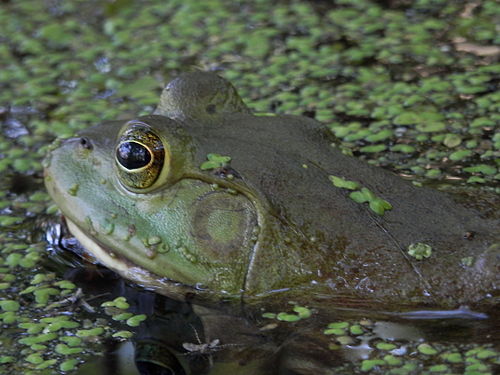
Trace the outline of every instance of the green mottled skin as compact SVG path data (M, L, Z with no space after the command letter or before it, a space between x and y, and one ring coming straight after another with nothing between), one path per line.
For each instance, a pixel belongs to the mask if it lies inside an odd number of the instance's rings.
M311 291L391 301L428 301L443 304L481 301L498 288L498 238L495 233L498 223L462 206L445 194L425 188L418 188L389 172L343 154L331 144L335 141L326 126L308 118L292 116L254 116L243 103L232 85L212 73L197 72L183 75L171 82L164 91L158 108L153 115L137 118L161 138L170 154L169 166L149 189L129 191L118 176L115 160L115 148L121 132L129 126L126 121L114 121L97 125L81 133L91 147L82 146L80 137L67 140L47 157L46 182L48 190L64 214L84 232L120 258L126 259L132 271L121 274L173 296L200 284L216 295L244 295L249 297L283 288L294 288L297 294L310 295ZM332 185L330 174L357 182L391 204L392 208L380 216L371 211L367 204L356 203L348 197L349 191ZM228 168L207 170L199 169L210 153L232 157ZM432 246L432 257L419 261L406 254L408 245L419 242ZM471 256L475 259L472 266L464 266L460 259ZM150 271L146 279L135 276L143 270ZM68 192L76 183L79 187L75 196Z

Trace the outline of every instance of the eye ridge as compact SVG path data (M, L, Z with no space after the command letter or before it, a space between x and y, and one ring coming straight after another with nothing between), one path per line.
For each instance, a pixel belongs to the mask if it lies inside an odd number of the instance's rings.
M116 150L116 158L120 166L124 168L129 171L139 171L149 167L153 164L154 160L154 154L151 149L142 143L134 140L127 140L119 144Z

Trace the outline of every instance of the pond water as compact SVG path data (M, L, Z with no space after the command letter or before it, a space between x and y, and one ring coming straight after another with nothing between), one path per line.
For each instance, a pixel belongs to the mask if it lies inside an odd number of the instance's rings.
M340 295L313 295L304 306L287 300L271 307L229 303L203 304L194 295L186 302L177 302L130 284L111 272L80 257L81 249L62 228L60 217L43 187L42 159L56 136L65 137L101 121L128 118L153 112L163 85L181 72L198 68L215 70L232 81L253 111L307 115L327 124L345 149L362 159L389 169L415 182L462 194L460 199L490 215L498 215L498 162L500 146L498 76L500 72L497 29L498 5L495 1L459 2L437 1L276 1L241 1L151 0L139 2L55 1L1 1L0 7L0 373L13 374L406 374L494 374L500 372L500 318L498 302L485 305L456 306L446 312L433 305L387 305Z

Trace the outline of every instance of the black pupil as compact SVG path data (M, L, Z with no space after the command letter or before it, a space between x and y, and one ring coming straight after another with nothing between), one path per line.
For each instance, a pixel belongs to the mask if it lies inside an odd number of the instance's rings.
M148 165L151 160L151 155L148 149L142 145L138 143L134 142L125 142L120 144L116 152L117 159L120 164L124 167L130 170L140 168Z

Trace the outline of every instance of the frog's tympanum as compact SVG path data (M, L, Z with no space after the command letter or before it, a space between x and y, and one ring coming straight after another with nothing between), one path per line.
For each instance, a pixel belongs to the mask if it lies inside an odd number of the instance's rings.
M384 301L426 301L447 304L492 300L499 284L498 222L458 203L450 196L432 189L416 187L390 172L343 154L335 145L335 140L327 127L309 118L293 116L255 116L245 105L232 85L213 73L197 72L182 75L167 85L154 114L133 119L105 122L83 131L78 137L61 141L46 159L45 181L49 192L60 208L73 235L102 263L125 277L177 299L189 291L221 297L242 297L254 300L280 295L287 290L306 297L313 293L345 295Z

